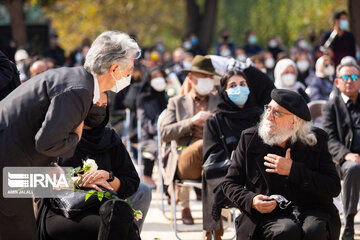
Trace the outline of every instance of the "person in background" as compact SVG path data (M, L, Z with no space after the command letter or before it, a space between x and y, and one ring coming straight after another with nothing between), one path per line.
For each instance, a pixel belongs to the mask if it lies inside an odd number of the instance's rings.
M275 81L274 82L275 87L279 89L285 89L294 91L299 93L304 98L306 102L309 102L310 100L305 91L305 85L302 83L296 80L297 78L298 73L296 65L291 59L286 58L279 61L278 61L275 67L274 72Z
M242 48L240 48L238 47L235 52L235 59L241 62L245 62L247 58L247 56L245 50Z
M257 43L258 40L256 35L254 31L250 30L249 29L246 33L246 37L245 41L246 41L245 45L243 47L247 56L251 56L257 54L262 51L262 47L259 45Z
M343 197L345 224L345 228L342 236L342 240L354 240L354 218L358 211L357 208L359 199L360 185L360 121L360 100L359 96L360 82L359 77L360 73L360 69L358 65L351 63L346 63L338 65L334 82L340 93L333 96L322 108L323 128L329 135L329 151L338 168L340 175L343 180Z
M58 35L56 34L52 34L49 39L49 46L46 50L45 48L44 54L43 52L44 57L49 57L55 60L55 64L59 66L64 66L66 62L65 53L64 49L59 46L58 43Z
M211 93L214 89L214 82L213 77L216 73L210 58L198 55L194 58L191 68L183 71L188 73L188 77L189 81L192 86L190 92L184 95L180 95L169 99L166 113L161 123L161 137L163 141L168 142L175 141L175 148L172 148L165 168L164 179L164 185L172 186L175 175L181 179L195 180L201 178L201 168L203 155L202 151L203 145L203 128L206 120L216 108L217 100L217 96ZM185 187L180 187L179 199L183 208L182 211L182 220L184 224L195 224L190 209L189 188ZM178 147L183 147L182 151L177 150Z
M347 31L349 27L348 15L346 11L337 11L333 17L334 25L333 29L325 34L322 40L322 44L324 45L334 31L336 32L336 36L331 42L328 49L327 48L328 53L335 65L335 67L340 64L341 59L346 56L351 56L355 58L356 56L356 43L354 35L351 32Z
M281 52L285 52L286 50L282 45L282 41L280 36L275 35L275 36L270 37L268 41L268 52L269 50L272 54L275 60L278 59L278 54Z
M220 33L220 38L218 42L216 43L215 48L215 55L217 55L227 57L231 57L235 58L236 45L233 42L230 37L230 34L228 30L227 29L223 29ZM226 52L223 51L227 50L226 51ZM223 49L220 48L222 47Z
M264 54L264 63L266 68L266 72L269 78L274 82L274 71L275 65L276 63L272 53L270 51L266 51Z
M295 55L295 61L298 72L297 81L300 82L306 86L307 86L308 82L309 82L315 77L312 68L313 67L312 60L310 57L310 55L305 52L300 51L302 52L297 52Z
M15 54L15 60L16 66L20 74L20 80L22 83L28 80L27 71L29 65L31 61L31 60L28 53L25 49L18 49Z
M144 161L144 173L143 180L145 184L151 188L155 188L156 186L154 181L152 178L152 174L155 161L157 157L157 141L155 138L157 135L157 120L162 111L166 108L168 100L165 89L167 84L166 79L166 75L160 66L155 66L150 70L146 80L141 87L140 91L136 97L137 98L136 105L136 109L137 119L141 121L141 138L140 140L142 148L142 158Z
M241 214L236 220L236 231L237 239L284 239L299 240L303 239L320 240L338 240L341 226L339 213L333 202L333 198L337 196L341 190L340 180L334 164L328 150L328 136L326 132L318 128L311 128L311 114L304 99L296 92L283 89L274 89L271 93L271 102L266 106L258 126L246 129L242 133L231 164L222 186L224 194L241 210Z
M266 74L267 72L266 67L264 63L264 57L261 51L260 53L252 56L251 59L253 62L255 66L255 67L261 71Z
M220 81L221 87L218 94L219 94L218 112L208 118L205 123L204 132L203 159L203 165L211 154L216 154L223 150L223 154L217 156L223 160L230 157L225 155L224 144L221 139L221 135L215 119L215 114L217 119L226 143L227 150L230 154L236 147L240 138L241 132L245 129L253 126L257 123L263 110L255 106L254 102L248 98L250 91L247 82L247 77L242 71L232 70L223 75ZM225 198L222 191L221 184L225 175L221 176L207 176L203 173L202 178L203 220L203 228L205 232L206 239L211 240L213 235L215 240L219 240L223 234L222 219L214 219L212 213L214 209L221 212L221 208Z
M332 92L333 88L333 83L335 72L335 68L333 63L331 59L328 55L324 55L318 59L315 66L315 75L316 77L311 80L308 85L306 92L312 101L317 100L328 100L331 92Z
M47 67L45 61L41 60L36 60L38 61L33 62L30 67L30 76L31 78L47 70Z
M199 55L206 55L206 51L201 48L199 44L199 40L197 35L195 33L191 33L193 34L190 34L189 38L191 45L191 46L190 50L186 50L189 52L194 56Z

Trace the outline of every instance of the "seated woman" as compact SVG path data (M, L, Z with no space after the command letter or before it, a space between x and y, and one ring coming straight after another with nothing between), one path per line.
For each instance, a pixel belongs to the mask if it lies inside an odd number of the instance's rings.
M219 99L218 107L219 111L215 114L219 124L219 128L214 115L207 119L204 130L204 140L203 151L204 153L203 164L211 154L216 154L223 150L224 154L217 155L220 159L230 158L230 156L226 156L226 152L230 154L236 147L240 138L241 132L245 129L256 125L262 112L260 108L255 105L247 83L247 76L241 71L235 70L231 70L220 79L221 87L219 91ZM203 204L203 228L206 232L206 239L211 239L212 233L216 239L221 239L223 232L221 220L212 218L212 209L217 209L221 210L222 205L221 203L225 198L222 192L221 184L226 172L222 175L208 176L205 171L202 176L202 180L203 186L202 190ZM226 144L226 150L221 138L222 133L224 136L224 140ZM220 202L215 201L215 197L220 200Z
M83 175L83 180L80 186L99 190L99 185L117 193L117 196L122 199L126 199L137 191L139 184L139 178L129 155L120 138L111 127L107 126L109 119L109 114L107 106L107 96L102 92L99 102L92 106L84 122L84 128L81 139L72 158L59 160L59 165L75 167L82 166L82 160L90 159L94 159L99 169L94 172L88 172ZM134 239L129 236L124 236L126 232L133 223L128 221L128 215L123 212L119 212L116 202L111 205L107 215L97 209L87 210L71 218L64 217L61 211L48 202L43 203L39 210L37 223L40 239L99 239L98 235L104 237L100 239ZM101 208L111 200L109 200L102 204ZM110 215L109 211L115 213ZM108 223L104 226L106 220Z
M164 71L158 66L156 66L150 69L149 74L142 86L139 94L137 98L137 102L136 106L137 112L137 117L141 122L141 139L139 139L143 147L142 156L144 160L144 175L143 179L145 184L146 184L151 188L155 188L155 183L152 178L152 173L155 160L157 156L157 142L155 138L157 135L157 120L162 111L166 108L167 102L167 95L165 91L167 84L165 79L166 75Z
M280 59L282 60L278 61L275 67L274 72L275 81L274 83L276 88L279 89L285 89L293 91L298 93L304 98L307 103L311 100L310 99L306 93L305 90L305 85L297 80L298 73L297 70L296 65L293 60L289 59Z

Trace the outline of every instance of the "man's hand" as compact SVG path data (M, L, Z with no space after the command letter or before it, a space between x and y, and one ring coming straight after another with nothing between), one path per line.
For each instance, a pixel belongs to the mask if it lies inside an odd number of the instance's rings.
M270 197L265 195L263 195L259 194L261 195L256 195L253 199L252 204L252 208L253 208L259 212L262 213L269 213L273 211L276 207L277 206L277 202L274 200L269 201Z
M293 160L291 158L290 152L290 148L288 148L286 152L285 158L274 154L267 154L264 158L266 161L264 163L265 166L270 167L266 169L266 172L272 173L276 173L280 175L282 175L289 176Z
M192 126L196 125L197 126L203 126L206 120L211 114L211 112L207 111L200 111L190 119L190 125Z
M84 121L82 121L79 126L75 129L74 133L76 133L79 137L79 142L82 136L83 129L84 123Z
M345 155L344 158L345 160L350 161L356 162L360 164L360 158L359 154L353 153L349 153Z

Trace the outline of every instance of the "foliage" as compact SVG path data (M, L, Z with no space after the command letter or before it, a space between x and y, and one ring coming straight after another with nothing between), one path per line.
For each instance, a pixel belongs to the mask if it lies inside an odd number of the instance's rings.
M335 11L346 9L346 0L301 0L297 1L289 0L227 0L223 1L219 1L219 15L216 34L218 38L219 32L222 28L227 28L230 32L233 39L236 44L241 46L244 44L245 32L250 29L255 30L260 43L265 47L270 36L277 34L281 36L285 45L290 46L300 34L307 36L313 29L319 35L321 31L330 29L333 25L332 16Z
M184 28L185 24L184 18L185 14L185 3L181 1L154 0L150 1L144 0L105 0L77 0L71 1L61 0L57 0L55 4L44 6L44 10L58 34L60 45L67 50L71 50L78 46L85 37L93 39L102 32L108 30L117 30L135 34L141 45L146 46L153 45L156 38L163 37L166 46L172 48L181 45L181 39L185 32Z

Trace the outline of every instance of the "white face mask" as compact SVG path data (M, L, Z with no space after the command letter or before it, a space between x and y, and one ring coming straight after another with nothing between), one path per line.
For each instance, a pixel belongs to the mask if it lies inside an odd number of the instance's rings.
M274 39L273 39L269 41L268 44L270 48L276 48L278 45L277 41Z
M220 55L224 57L228 57L231 56L231 51L228 49L224 49L226 50L222 50L220 53Z
M308 61L304 60L301 60L296 63L296 64L300 72L304 72L308 70L310 65Z
M245 62L247 57L245 54L240 54L237 56L237 60L239 60L241 62Z
M330 65L323 70L323 71L326 76L333 76L335 72L335 69L333 65Z
M282 81L284 85L289 87L293 85L294 84L296 80L296 76L293 74L289 73L289 74L282 75L281 78Z
M125 88L130 85L131 79L131 74L128 74L130 75L126 77L122 77L120 78L122 79L118 80L114 77L115 76L111 74L113 78L116 82L112 89L109 89L112 91L116 93L117 93Z
M267 58L264 63L266 67L266 68L271 69L273 68L275 64L275 60L272 58Z
M195 87L196 92L201 95L203 96L207 95L212 91L214 87L214 83L212 79L210 78L197 78L198 83L197 84Z
M165 90L166 86L166 82L164 78L162 77L157 77L153 79L152 78L150 84L152 88L159 92L161 92Z

